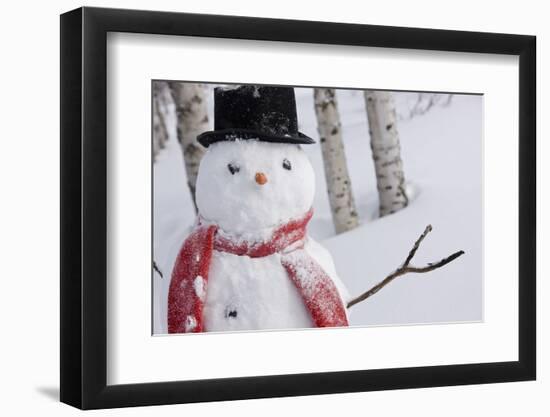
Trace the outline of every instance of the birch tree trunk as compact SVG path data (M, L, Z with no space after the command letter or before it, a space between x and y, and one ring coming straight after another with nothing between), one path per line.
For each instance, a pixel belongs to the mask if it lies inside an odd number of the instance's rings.
M154 161L160 150L164 148L167 140L168 140L168 132L165 115L166 113L164 106L163 94L165 94L164 89L168 87L160 82L153 82L153 95L152 99L153 111L153 159Z
M314 94L315 108L322 151L327 189L336 233L341 233L352 229L358 226L358 217L354 201L347 165L342 138L340 118L334 89L314 88Z
M203 147L198 143L196 139L199 134L209 129L209 120L207 112L206 89L204 85L193 83L172 82L171 87L176 107L177 121L177 136L182 149L189 188L196 211L195 191L197 175L200 162L205 151Z
M365 90L364 94L365 98L369 127L370 140L376 175L379 198L379 211L380 217L393 213L407 206L408 200L405 188L405 179L400 150L400 144L397 126L396 111L391 92Z

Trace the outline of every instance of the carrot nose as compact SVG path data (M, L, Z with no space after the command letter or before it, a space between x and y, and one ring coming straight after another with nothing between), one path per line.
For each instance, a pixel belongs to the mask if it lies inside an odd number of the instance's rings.
M264 173L260 172L257 172L255 175L255 180L259 185L263 185L267 183L267 177Z

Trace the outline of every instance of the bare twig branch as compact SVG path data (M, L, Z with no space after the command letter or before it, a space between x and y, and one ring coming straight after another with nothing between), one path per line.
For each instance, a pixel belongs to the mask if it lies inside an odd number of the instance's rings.
M162 279L163 278L163 274L162 273L158 267L155 261L153 259L153 267L154 271L156 271L159 275Z
M404 267L408 266L410 262L416 253L421 243L427 235L428 233L432 231L432 225L427 225L423 233L421 235L416 241L413 247L409 253L405 261L402 266L403 267Z
M396 278L408 273L426 273L442 267L464 254L464 251L461 250L435 263L429 263L423 267L410 266L411 261L415 255L425 237L432 231L432 226L428 225L420 236L416 241L413 246L404 262L400 267L377 284L362 294L348 302L347 307L348 308L369 298Z

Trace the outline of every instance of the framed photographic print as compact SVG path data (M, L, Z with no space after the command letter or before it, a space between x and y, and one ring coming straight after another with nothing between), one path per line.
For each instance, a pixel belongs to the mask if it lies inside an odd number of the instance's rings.
M128 10L82 8L61 15L61 401L84 409L530 380L536 376L535 257L535 38L530 36Z

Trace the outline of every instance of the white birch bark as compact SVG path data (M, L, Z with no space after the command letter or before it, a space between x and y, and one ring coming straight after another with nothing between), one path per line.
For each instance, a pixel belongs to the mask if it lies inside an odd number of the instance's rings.
M166 114L165 101L163 96L165 93L164 89L168 87L160 82L153 82L153 95L152 99L153 109L153 161L156 157L162 148L163 149L169 137L166 122Z
M322 151L327 189L336 233L341 233L352 229L358 226L358 217L354 201L347 165L342 137L340 118L334 89L314 88L314 94L315 108Z
M364 94L369 125L370 140L375 169L379 199L379 213L380 217L393 213L407 206L408 202L405 186L405 180L398 133L396 111L391 92L365 90Z
M197 136L203 132L209 130L209 121L207 109L206 87L202 84L176 82L172 82L171 87L176 107L177 121L177 136L182 149L188 184L196 211L195 192L196 182L199 165L205 150L196 140Z

